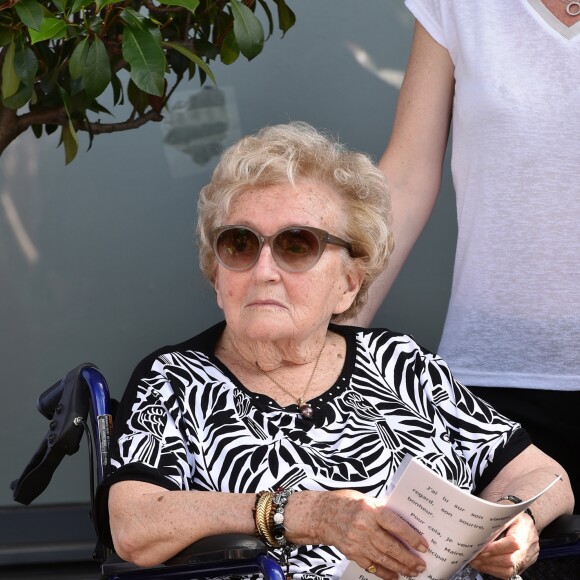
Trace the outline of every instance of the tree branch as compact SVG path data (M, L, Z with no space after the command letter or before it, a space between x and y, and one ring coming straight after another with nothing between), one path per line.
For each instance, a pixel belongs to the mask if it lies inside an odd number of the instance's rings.
M149 122L159 122L163 120L163 115L153 110L151 110L143 115L134 119L129 119L125 122L111 123L104 124L99 122L93 122L89 123L91 130L94 134L100 134L111 133L135 129ZM78 129L87 130L86 126L79 126Z
M12 8L18 1L19 0L7 0L5 3L0 5L0 11Z
M16 111L0 106L0 155L12 141L33 125L49 125L66 126L69 121L68 116L64 107L34 111L18 116ZM125 121L112 123L90 122L79 120L73 120L75 130L89 132L93 134L106 134L136 129L150 122L159 122L163 120L163 115L152 109L146 113L136 118L131 117Z

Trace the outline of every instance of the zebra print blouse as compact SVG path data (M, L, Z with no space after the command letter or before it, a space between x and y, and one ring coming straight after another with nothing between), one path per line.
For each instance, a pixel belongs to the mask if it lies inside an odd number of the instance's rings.
M327 392L310 402L315 412L311 421L303 418L294 404L283 409L267 396L252 393L213 355L214 347L226 324L222 323L181 344L160 349L142 361L135 370L117 413L112 449L112 473L105 482L105 488L119 480L136 479L174 490L211 490L225 492L247 492L284 487L317 490L355 489L376 497L384 493L394 471L408 452L460 487L477 493L490 482L500 469L528 445L530 440L522 429L473 396L453 378L444 361L418 346L411 337L386 330L372 330L331 325L330 330L345 337L348 352L341 376ZM291 573L301 579L337 578L345 566L344 557L336 548L325 546L301 546L292 558Z

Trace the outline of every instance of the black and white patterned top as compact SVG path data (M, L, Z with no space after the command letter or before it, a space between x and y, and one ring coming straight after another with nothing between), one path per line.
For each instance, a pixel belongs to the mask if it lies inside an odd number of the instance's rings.
M253 492L281 487L316 490L355 489L376 497L384 493L395 470L408 452L460 487L477 493L490 482L503 466L530 444L529 439L522 429L473 396L453 378L444 361L418 346L411 337L386 330L372 330L331 325L330 329L346 338L347 353L342 374L330 390L310 402L315 412L311 421L301 417L295 404L283 409L271 398L250 392L213 354L218 339L226 325L222 323L181 344L160 349L143 360L135 370L117 413L112 448L112 472L104 484L105 491L113 482L133 479L150 482L171 490L211 490L223 492ZM345 558L331 546L303 546L291 560L294 577L337 577Z

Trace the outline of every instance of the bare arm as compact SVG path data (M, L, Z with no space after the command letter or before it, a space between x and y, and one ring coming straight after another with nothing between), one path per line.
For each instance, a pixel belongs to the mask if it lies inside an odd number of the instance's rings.
M490 501L497 501L508 495L516 496L524 500L534 496L554 480L556 476L561 475L563 480L558 482L530 506L536 523L526 514L521 514L511 525L501 537L490 544L471 564L476 569L499 578L509 578L531 565L537 558L539 550L538 532L558 516L572 512L574 500L567 474L560 465L534 446L530 446L507 465L482 493L481 497Z
M244 494L209 492L171 491L148 483L133 481L125 481L112 485L109 497L109 511L111 531L116 551L123 558L144 567L159 564L202 537L229 532L253 534L255 530L253 510L256 494ZM349 558L365 568L374 563L378 568L377 575L387 580L398 578L398 574L415 575L424 561L406 547L410 546L419 552L428 550L426 541L404 521L387 508L384 501L374 499L352 490L332 492L303 491L292 495L286 507L285 522L288 541L298 544L322 544L335 546Z
M371 321L402 267L430 215L440 188L443 161L448 138L454 89L454 67L448 52L430 36L420 23L416 23L410 57L400 94L393 128L389 143L378 165L386 175L392 199L395 248L387 269L370 287L368 302L360 314L348 323L367 326Z
M254 533L253 509L255 500L255 494L225 494L210 492L169 491L162 487L139 481L123 481L112 486L109 493L109 517L112 537L116 551L123 558L142 566L156 565L166 560L194 542L204 537L229 532Z
M568 477L564 469L555 461L532 444L510 462L482 492L481 497L490 501L495 501L507 495L515 495L525 500L535 495L543 489L559 475L563 476L563 480L555 485L538 499L531 507L536 521L536 527L540 531L548 524L560 515L572 513L574 501Z

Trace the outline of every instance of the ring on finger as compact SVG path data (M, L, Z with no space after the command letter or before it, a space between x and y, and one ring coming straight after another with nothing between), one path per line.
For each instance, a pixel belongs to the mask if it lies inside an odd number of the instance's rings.
M366 568L366 572L370 573L371 574L376 574L377 570L377 566L373 563L372 563Z

